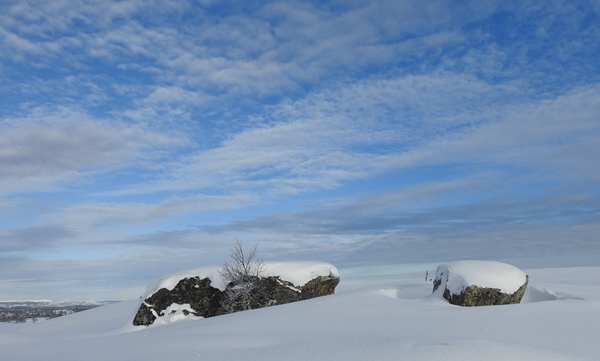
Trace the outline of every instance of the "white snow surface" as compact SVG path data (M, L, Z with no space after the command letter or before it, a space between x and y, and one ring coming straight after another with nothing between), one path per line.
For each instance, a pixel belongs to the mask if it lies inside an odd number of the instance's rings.
M278 276L282 279L291 282L297 287L302 286L311 280L321 276L331 276L339 277L339 273L336 267L328 263L322 262L298 261L288 261L286 262L265 262L262 276ZM172 290L181 279L194 277L198 276L201 279L210 278L212 287L220 289L221 291L225 290L227 284L218 271L222 269L222 265L217 266L209 266L175 273L161 278L149 284L143 297L144 300L162 288Z
M195 316L192 314L193 310L190 304L182 304L173 303L163 311L164 316L159 316L154 310L153 313L156 318L154 325L162 325L186 320L200 319L204 317ZM187 315L184 314L184 311L190 312Z
M263 275L267 277L272 276L278 276L282 279L291 282L294 286L299 287L320 276L328 276L339 277L339 272L337 268L329 263L317 262L295 261L297 262L266 262Z
M527 280L526 273L514 266L504 263L492 261L481 261L469 260L449 263L438 266L436 273L436 279L440 278L442 282L438 290L443 293L444 288L448 289L451 294L460 294L467 287L473 285L481 287L500 289L502 293L511 294L515 293Z
M600 313L600 267L526 269L530 279L522 304L478 307L462 307L451 305L437 294L431 295L432 284L424 280L424 271L398 274L393 282L375 280L368 284L360 280L360 286L348 286L356 283L349 279L347 286L343 286L345 278L342 268L340 286L336 294L300 302L197 320L173 323L158 327L139 328L130 325L140 300L128 301L109 305L35 324L0 324L0 359L5 360L117 361L132 360L158 361L221 360L299 361L340 360L348 361L367 360L461 360L465 359L515 361L600 360L600 322L595 321L594 316Z

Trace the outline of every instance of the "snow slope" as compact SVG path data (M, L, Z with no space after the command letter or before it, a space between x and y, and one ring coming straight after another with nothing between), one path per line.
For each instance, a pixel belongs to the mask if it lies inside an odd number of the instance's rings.
M284 305L205 319L175 323L160 327L138 328L129 326L139 300L127 301L32 325L0 324L0 347L2 360L59 360L63 361L128 360L187 360L346 360L462 360L466 359L531 361L540 360L600 360L600 324L595 318L600 312L600 267L526 270L530 277L528 290L522 304L514 305L465 308L451 305L431 293L431 282L425 282L421 273L405 274L397 282L344 289L335 295Z

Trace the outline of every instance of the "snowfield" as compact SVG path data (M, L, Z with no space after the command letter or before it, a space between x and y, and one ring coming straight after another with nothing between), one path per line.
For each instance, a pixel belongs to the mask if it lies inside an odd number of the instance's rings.
M133 300L104 306L83 312L35 324L0 324L0 347L2 360L59 360L63 361L126 360L164 361L215 360L345 360L463 360L468 359L514 361L600 360L600 323L596 317L600 312L600 267L528 269L529 287L521 304L465 308L451 305L436 295L431 295L432 284L424 279L424 272L403 273L392 283L344 284L344 270L340 271L341 283L335 295L284 305L204 319L188 320L156 327L133 327L131 321L141 300Z

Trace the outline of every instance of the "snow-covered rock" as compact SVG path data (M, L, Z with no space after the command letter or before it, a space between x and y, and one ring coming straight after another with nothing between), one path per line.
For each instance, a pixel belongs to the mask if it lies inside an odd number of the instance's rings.
M490 261L459 261L438 266L433 284L433 292L441 295L452 304L463 306L474 306L497 305L519 303L523 297L528 283L528 275L519 269L511 265L503 263Z
M240 311L226 295L226 290L234 286L222 278L219 272L222 266L212 266L181 272L164 277L152 283L148 286L133 322L137 326L145 326L157 323L169 323L186 319L204 317L210 317L233 312ZM334 293L336 287L339 282L339 274L337 269L331 264L319 262L266 262L261 276L257 281L257 286L254 292L252 308L257 308L288 303L317 297Z

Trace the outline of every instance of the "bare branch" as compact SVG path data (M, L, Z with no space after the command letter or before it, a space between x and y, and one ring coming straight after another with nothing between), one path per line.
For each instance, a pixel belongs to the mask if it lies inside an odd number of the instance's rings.
M234 261L232 264L225 262L220 273L223 278L228 281L227 294L231 301L239 307L243 309L250 309L252 300L254 299L253 294L260 276L264 269L264 264L262 260L256 258L258 244L251 248L248 254L244 252L242 241L236 239L236 243L232 249L230 256Z

